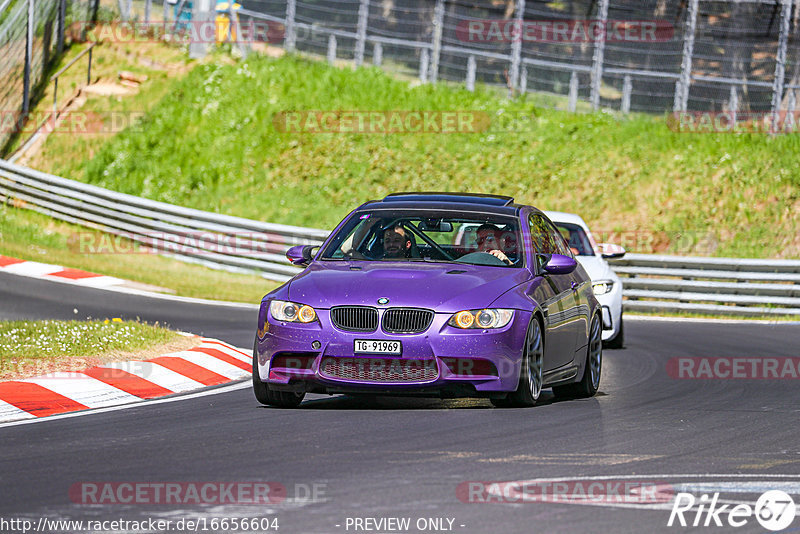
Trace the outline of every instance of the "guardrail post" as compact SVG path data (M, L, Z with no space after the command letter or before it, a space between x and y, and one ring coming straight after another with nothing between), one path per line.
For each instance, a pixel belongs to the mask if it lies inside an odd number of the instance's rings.
M689 0L688 13L684 38L680 77L676 87L673 110L674 112L687 111L688 103L689 90L691 82L691 75L698 9L699 0Z
M600 106L600 91L602 82L604 55L604 51L606 39L606 34L609 0L599 0L597 23L601 29L601 33L599 38L595 43L594 47L593 62L591 73L591 94L590 98L593 110L598 110Z
M331 34L328 41L327 56L327 60L330 65L334 65L337 55L337 40L335 35Z
M373 49L373 64L376 66L381 66L382 62L382 46L380 42L375 42Z
M165 23L169 21L169 15L170 11L168 2L166 0L162 0L163 4L163 20Z
M33 40L35 27L34 23L35 9L35 0L28 0L27 32L24 77L23 112L26 117L30 109L31 70L31 65L33 58Z
M628 114L630 111L630 102L632 90L632 83L630 75L625 75L623 81L623 87L621 107L621 112L624 114Z
M476 70L476 62L474 56L470 55L468 58L467 63L466 88L468 91L473 92L475 88Z
M429 51L425 48L421 50L420 59L419 76L421 83L427 83L428 79L429 55Z
M521 68L520 74L519 87L519 92L522 96L527 92L527 88L528 76L527 67L524 63Z
M737 121L738 99L738 94L736 88L733 84L730 88L729 111L731 119L731 123L734 128Z
M781 20L775 71L771 109L771 121L770 130L772 134L776 133L778 129L778 122L781 103L783 98L785 75L785 67L792 6L792 0L781 0Z
M438 79L438 75L441 52L441 46L445 8L445 0L436 0L434 11L432 48L430 72L430 81L434 84Z
M145 0L145 4L144 21L146 25L149 25L151 22L152 0Z
M508 92L510 98L519 88L520 65L521 59L522 37L522 26L525 8L525 0L516 0L514 23L516 30L511 32L513 39L511 49L511 60L508 84Z
M569 90L568 105L568 111L573 113L577 111L578 89L579 89L578 76L576 72L572 71L570 78Z
M287 0L285 28L285 48L287 52L293 52L296 48L296 29L295 25L296 9L296 0Z
M58 30L57 51L59 56L63 53L64 49L65 41L65 35L66 27L65 29L66 19L66 0L60 0L59 6L58 21Z
M357 34L355 46L354 61L357 67L363 64L365 49L369 9L369 0L360 0L358 15Z

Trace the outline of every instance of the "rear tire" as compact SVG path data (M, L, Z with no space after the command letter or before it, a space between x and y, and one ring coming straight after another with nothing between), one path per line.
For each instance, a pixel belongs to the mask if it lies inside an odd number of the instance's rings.
M252 377L254 394L259 403L266 405L287 408L295 408L301 403L306 393L300 393L276 391L270 389L268 384L262 381L259 376L257 350L254 345Z
M622 349L624 346L624 326L623 317L621 313L620 318L619 329L616 336L605 343L605 347L612 349Z
M592 321L591 326L586 359L582 378L577 382L561 386L556 386L552 387L554 395L558 398L588 398L594 396L599 388L599 384L602 367L602 323L599 315L595 315Z
M526 336L523 358L520 369L520 375L517 389L509 394L504 398L490 400L495 407L530 407L535 405L541 394L543 382L543 357L544 341L540 322L535 316L530 322Z

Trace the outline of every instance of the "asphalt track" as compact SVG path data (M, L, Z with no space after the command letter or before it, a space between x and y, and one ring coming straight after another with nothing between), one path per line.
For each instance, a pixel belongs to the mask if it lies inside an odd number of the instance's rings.
M626 322L626 349L605 352L601 392L593 399L555 402L547 391L540 406L529 409L495 409L485 400L375 399L313 396L295 411L259 407L249 388L83 416L0 427L0 520L14 518L109 519L138 520L147 518L278 517L281 533L379 532L346 528L347 517L409 517L415 533L417 518L451 518L455 533L597 533L705 531L709 528L667 527L669 507L550 503L464 503L457 496L458 485L467 481L510 481L562 477L632 477L641 481L662 481L699 494L721 487L729 498L750 503L764 490L784 486L800 505L800 395L797 380L679 380L668 377L665 363L674 356L800 356L800 325L633 321ZM252 344L256 312L242 309L171 302L0 274L0 318L139 318L221 339L245 348ZM214 505L89 505L72 502L68 490L74 483L89 482L279 482L288 489L288 500L272 506ZM710 528L717 532L765 532L752 518L743 528ZM312 484L317 484L317 499L301 499ZM798 531L800 517L791 526Z

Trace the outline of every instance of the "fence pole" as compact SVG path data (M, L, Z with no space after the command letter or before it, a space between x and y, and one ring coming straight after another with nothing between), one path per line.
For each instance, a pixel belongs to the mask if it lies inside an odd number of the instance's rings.
M335 35L331 34L328 41L327 56L327 60L330 65L334 65L337 55L337 40Z
M28 0L28 11L26 49L24 79L23 110L23 115L27 115L30 109L31 70L31 65L33 58L33 40L35 25L34 26L35 0Z
M243 60L247 58L249 51L248 38L252 37L253 33L251 24L251 30L248 34L248 36L243 36L240 21L238 14L234 9L234 2L230 1L228 5L229 28L229 32L232 31L235 33L235 40L239 48L240 53Z
M783 125L784 132L789 133L796 133L795 129L796 129L795 113L796 103L795 90L790 88L787 98L787 106L785 119Z
M169 21L169 11L170 13L169 5L167 1L168 0L162 0L163 4L163 19L165 23Z
M364 58L369 10L369 0L360 0L358 15L357 34L355 46L355 55L354 60L357 67L363 65Z
M291 52L295 51L296 45L296 30L295 26L296 6L296 0L288 0L287 2L285 28L285 48L287 52Z
M421 50L420 59L419 76L421 83L427 83L428 79L429 57L429 53L426 47Z
M100 0L95 0L94 3L92 10L92 14L91 19L93 24L97 24ZM85 29L82 32L82 39L85 38ZM85 27L85 24L81 26L85 28Z
M525 0L516 0L515 11L515 17L514 21L516 32L512 31L513 39L511 49L511 59L509 79L508 81L509 87L509 97L512 97L515 92L519 89L519 81L522 41L522 26L525 8Z
M570 77L569 91L568 110L573 113L577 110L578 91L579 87L577 73L573 70Z
M729 110L730 115L731 119L731 124L734 129L737 121L738 99L738 94L736 88L733 84L730 89Z
M212 11L211 0L194 0L193 4L192 19L191 23L194 27L194 31L189 34L198 38L192 37L189 46L189 57L193 59L199 59L206 56L209 44L206 40L209 26L215 30L214 19L214 12Z
M445 8L445 0L436 0L434 11L432 48L431 61L430 81L434 83L438 80L438 75L441 52L441 46Z
M628 114L630 111L630 102L632 90L632 83L630 75L625 75L623 82L623 90L622 97L621 110L623 114Z
M476 62L474 56L471 55L468 57L467 66L466 89L471 92L475 91L476 68Z
M373 64L376 66L381 66L382 62L382 46L380 42L375 42L373 49Z
M521 70L519 84L519 92L522 96L527 92L527 88L528 76L527 67L524 63L521 67Z
M698 9L699 0L689 0L682 58L680 79L676 85L676 91L673 109L674 112L686 111L688 106L689 89L691 82L691 76Z
M777 131L780 108L782 102L783 96L785 76L785 65L792 7L792 0L782 0L780 33L778 43L771 109L771 133L776 133Z
M151 21L152 1L153 0L145 0L145 6L144 19L145 23L149 25Z
M599 39L595 42L592 68L591 73L591 93L590 98L593 110L598 110L600 106L600 92L602 80L607 21L609 4L609 0L599 0L597 23L601 29L601 34Z
M66 0L60 0L59 6L58 21L58 29L57 52L59 56L63 53L64 49L65 41L65 35L66 27L65 29L66 17Z

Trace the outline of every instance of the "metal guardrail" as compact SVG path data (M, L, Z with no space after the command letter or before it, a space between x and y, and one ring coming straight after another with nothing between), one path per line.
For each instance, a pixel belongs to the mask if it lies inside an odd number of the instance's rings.
M267 278L283 282L301 271L289 264L284 255L288 247L298 244L320 244L328 235L328 231L255 221L237 217L212 213L141 198L58 177L0 160L0 200L34 210L64 221L124 237L169 256L219 269L241 272L256 272ZM625 311L678 311L734 315L800 315L800 261L687 257L635 254L627 254L623 259L611 261L612 267L622 278Z
M320 244L329 233L321 230L261 222L237 217L212 213L141 198L58 177L0 160L0 201L11 202L61 220L123 237L171 257L220 269L242 272L257 272L269 279L285 281L301 271L287 262L284 253L291 246L299 244Z
M622 279L625 311L657 311L664 310L719 314L756 316L765 315L800 315L800 261L666 256L639 254L628 254L623 259L611 261L612 268Z

